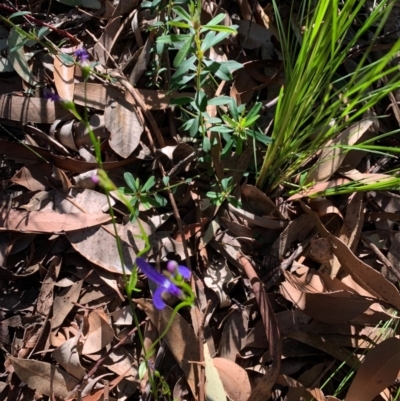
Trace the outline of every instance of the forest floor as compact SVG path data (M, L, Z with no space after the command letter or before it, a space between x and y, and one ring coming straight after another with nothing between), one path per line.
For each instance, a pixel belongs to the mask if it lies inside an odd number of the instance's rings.
M195 115L201 101L191 80L191 65L178 79L173 74L190 57L183 50L192 43L186 37L167 40L187 40L172 50L160 46L164 20L173 2L128 0L5 1L0 6L0 205L0 400L226 400L240 401L283 400L395 400L399 395L400 348L396 311L400 309L400 191L392 190L312 197L317 192L343 179L346 162L356 172L380 174L398 162L378 153L350 152L328 179L292 196L293 184L300 188L298 176L289 187L285 181L270 193L256 185L256 175L268 144L277 98L286 78L273 7L265 1L203 1L199 19L203 27L222 12L223 19L209 26L237 26L235 35L219 27L221 42L211 35L206 57L220 66L212 71L214 82L204 89L209 99L218 98L221 103L206 103L209 122L224 114L214 131ZM227 97L257 114L257 141L233 138L232 127L245 114L225 110ZM400 117L398 93L390 93L374 112L385 116L369 137L398 128ZM277 1L285 25L299 10L288 1ZM186 284L171 264L171 259L191 270ZM395 27L400 8L396 3L383 33ZM395 131L379 143L397 148L400 137ZM396 42L397 32L386 36L384 46ZM147 262L141 270L134 267L137 255ZM252 122L242 131L255 136ZM170 29L185 29L180 20Z

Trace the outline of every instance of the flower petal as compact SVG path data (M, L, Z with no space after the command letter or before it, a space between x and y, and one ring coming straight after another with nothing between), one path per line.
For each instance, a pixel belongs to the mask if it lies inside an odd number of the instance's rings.
M160 286L164 286L166 282L170 282L169 281L165 276L158 272L149 264L143 259L139 257L137 258L136 259L136 263L141 271L151 280Z
M191 271L186 267L181 265L180 264L177 268L178 273L185 279L187 280L190 279L191 275Z
M158 287L154 293L153 296L153 303L156 309L160 310L164 309L164 308L166 305L162 298L162 295L165 290L163 287Z
M169 281L168 281L163 284L164 291L165 291L177 297L180 297L182 294L182 290L174 284Z

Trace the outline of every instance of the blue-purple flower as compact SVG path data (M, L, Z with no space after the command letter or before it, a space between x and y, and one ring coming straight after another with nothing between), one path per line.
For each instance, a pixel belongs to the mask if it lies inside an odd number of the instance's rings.
M50 100L56 102L61 101L61 100L60 96L56 93L51 91L50 89L44 88L43 90L43 94L45 99Z
M89 60L89 55L86 49L82 47L82 48L77 49L74 53L77 58L79 62L83 64Z
M179 298L184 297L184 292L176 283L182 282L185 279L189 279L191 275L190 271L187 267L179 265L174 261L168 261L167 268L172 278L170 278L158 272L142 258L137 258L136 263L139 269L152 281L158 286L153 295L153 302L155 307L160 310L164 308L166 305L162 298L162 294L166 292Z

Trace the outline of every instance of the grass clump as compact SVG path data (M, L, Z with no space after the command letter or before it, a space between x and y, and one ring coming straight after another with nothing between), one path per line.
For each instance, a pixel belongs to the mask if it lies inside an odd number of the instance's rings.
M257 182L258 186L272 192L281 184L292 180L295 174L307 171L306 166L308 158L324 147L342 131L362 118L363 114L372 108L383 98L399 86L399 70L397 66L391 67L390 62L400 49L400 41L396 42L390 50L380 59L374 60L372 56L372 50L393 6L393 1L385 0L376 3L363 23L358 20L360 13L366 6L366 0L321 0L316 2L304 0L301 5L297 21L292 11L291 19L292 27L302 27L303 34L297 29L297 35L286 28L277 11L276 18L283 54L285 73L285 83L280 92L276 110L272 134L272 144L268 147ZM352 72L346 73L343 65L356 45L365 42L370 43ZM386 82L377 89L376 84L381 81ZM358 149L356 145L342 150ZM397 178L394 186L400 186ZM374 31L372 38L367 35ZM304 182L310 184L306 176ZM274 9L278 10L275 0Z

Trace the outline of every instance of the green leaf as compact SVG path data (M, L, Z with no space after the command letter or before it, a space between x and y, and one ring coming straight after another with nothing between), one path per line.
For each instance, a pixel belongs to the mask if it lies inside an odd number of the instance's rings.
M175 68L178 68L182 63L186 57L189 52L192 45L193 40L193 36L186 40L182 47L178 52L174 60L173 64Z
M206 25L207 29L208 30L217 31L226 34L226 36L229 36L231 34L235 34L237 31L238 30L234 27L229 27L221 25L216 25L210 26L212 25ZM204 29L203 27L202 30Z
M178 98L174 98L170 100L170 105L174 105L181 106L185 104L191 103L193 100L193 98L189 97L180 97Z
M183 8L179 6L175 6L174 8L173 6L173 10L179 17L188 22L191 22L191 17L187 12L187 11L183 9Z
M197 135L199 131L199 127L200 123L199 120L199 116L197 116L193 119L193 123L189 129L189 133L191 137L195 137Z
M146 182L141 189L141 191L146 192L147 192L154 186L155 182L155 178L154 176L150 176L148 180Z
M128 186L133 192L137 192L138 190L135 180L133 176L130 172L125 172L124 175L124 179Z
M206 135L203 139L203 151L206 152L210 152L211 148L211 144L209 139Z
M27 11L20 11L16 12L10 15L10 16L7 18L11 20L12 19L20 16L27 15L31 14L31 12Z
M167 22L168 27L169 26L173 26L181 28L190 29L190 28L189 24L179 21L171 21Z
M227 132L231 132L234 130L225 126L214 126L209 129L209 131L214 132L221 132L219 133Z
M254 116L250 118L249 119L246 115L246 120L244 126L246 127L250 127L258 120L260 116L259 115L255 115L257 116Z
M221 96L208 100L208 105L217 106L229 104L231 102L232 98L228 96Z
M164 207L167 206L168 202L167 199L166 199L160 195L156 193L155 195L154 193L154 197L157 202L158 203L160 207Z
M71 65L75 63L75 61L74 57L68 54L62 53L61 53L57 55L58 57L62 62L63 63L67 65Z
M226 67L231 73L239 69L243 68L243 65L240 63L233 60L230 60L226 61L221 61L220 64Z
M220 194L214 191L208 191L206 194L207 197L213 199L214 199L218 198Z
M52 31L47 27L41 27L38 32L37 35L40 40L43 36L44 36L50 33Z
M205 51L214 46L215 46L229 36L229 33L221 32L216 35L215 32L211 31L206 34L206 35L201 46L202 51Z
M168 186L170 179L170 177L168 176L164 176L166 177L163 177L162 181L165 186Z
M193 36L189 34L175 34L173 35L161 35L161 36L157 38L157 43L161 43L168 44L179 42L183 42Z
M224 13L220 13L212 19L205 25L203 26L206 27L216 25L220 23L225 17L225 15Z
M26 38L22 36L18 31L18 27L13 26L10 30L8 38L9 51L8 58L16 73L25 81L29 84L33 86L37 84L37 82L28 64L26 55L23 48Z
M257 141L267 145L272 143L272 139L268 136L260 132L256 131L252 131L253 134L254 132L254 136Z
M202 90L201 90L196 93L195 98L194 104L197 109L201 112L205 112L207 105L207 97L204 91Z
M252 118L252 117L257 115L261 109L262 105L260 102L256 102L252 108L248 113L246 117L248 119Z

